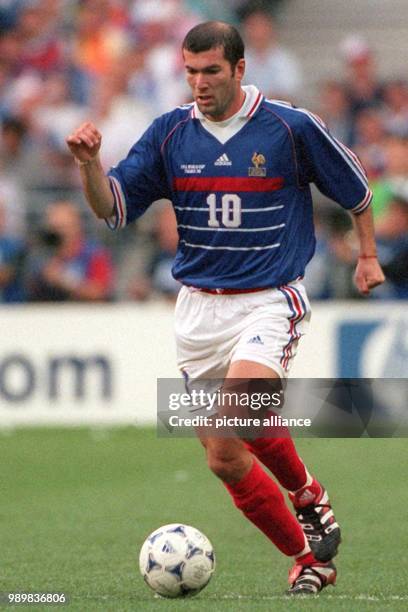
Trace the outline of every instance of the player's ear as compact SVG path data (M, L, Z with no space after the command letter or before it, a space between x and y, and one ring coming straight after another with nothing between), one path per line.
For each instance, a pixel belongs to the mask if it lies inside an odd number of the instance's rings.
M235 67L234 75L236 80L238 81L242 81L244 76L245 70L245 60L246 59L243 58L239 59Z

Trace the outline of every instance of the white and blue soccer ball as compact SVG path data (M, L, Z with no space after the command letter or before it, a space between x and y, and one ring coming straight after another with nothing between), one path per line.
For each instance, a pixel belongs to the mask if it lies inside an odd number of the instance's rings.
M194 527L182 524L175 523L163 526L151 533L146 539L140 551L139 564L141 573L148 586L160 596L170 598L183 597L196 595L209 583L215 568L215 556L213 547L206 536Z

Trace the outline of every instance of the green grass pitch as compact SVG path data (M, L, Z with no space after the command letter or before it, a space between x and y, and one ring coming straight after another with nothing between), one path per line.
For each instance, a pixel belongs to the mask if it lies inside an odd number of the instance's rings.
M339 571L338 586L325 590L318 598L289 600L283 596L290 560L285 558L235 509L222 485L207 471L201 447L195 439L157 439L154 429L123 428L107 430L71 429L37 429L0 432L0 591L65 591L72 599L67 611L170 611L184 612L205 611L346 610L350 612L365 610L408 610L407 568L408 564L406 514L408 504L406 480L407 439L304 439L297 442L304 461L328 487L344 537L337 563ZM138 551L147 534L160 525L171 522L182 522L196 526L209 536L216 550L217 564L215 575L207 588L195 598L183 600L157 600L143 582L138 569ZM36 605L35 610L52 608Z

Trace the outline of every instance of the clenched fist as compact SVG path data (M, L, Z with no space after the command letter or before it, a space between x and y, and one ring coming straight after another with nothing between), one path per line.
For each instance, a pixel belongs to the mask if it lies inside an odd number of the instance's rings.
M66 142L72 153L77 160L81 162L88 162L97 156L101 145L102 136L92 122L88 122L83 124L67 137Z
M369 295L370 291L384 282L385 278L384 274L376 258L372 257L367 258L363 257L359 258L354 277L354 282L357 288L362 295Z

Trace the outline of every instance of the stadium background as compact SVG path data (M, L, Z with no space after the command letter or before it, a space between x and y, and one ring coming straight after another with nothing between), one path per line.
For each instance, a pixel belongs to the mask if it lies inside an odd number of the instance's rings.
M408 6L401 0L360 0L356 3L307 0L243 1L147 0L1 0L0 7L0 419L1 552L0 591L65 589L72 595L73 609L145 610L156 604L138 578L135 557L146 534L162 523L178 520L197 525L213 540L219 556L219 569L212 585L195 602L178 603L175 609L269 609L282 604L285 564L252 528L237 516L216 482L208 475L196 441L157 440L154 434L156 377L177 377L171 317L177 288L168 273L175 246L174 220L168 203L156 203L139 223L114 235L89 215L80 190L78 170L64 144L65 135L86 117L94 120L104 135L102 156L106 168L124 155L154 116L187 99L178 46L187 29L204 18L222 18L237 24L246 38L254 79L268 96L288 99L320 114L335 134L354 148L365 164L375 196L374 206L380 258L390 280L370 299L361 300L349 282L357 254L347 217L316 193L317 253L305 279L315 307L310 335L304 339L294 375L308 377L408 377L407 271L408 217L408 95L406 66ZM407 596L400 570L406 556L399 530L406 494L399 481L406 444L404 440L317 440L299 441L305 460L329 483L346 530L339 594L318 604L323 609L348 607L390 609L406 608ZM66 266L51 230L56 208L82 238L81 254ZM260 19L253 9L266 11ZM59 209L55 202L71 203Z

